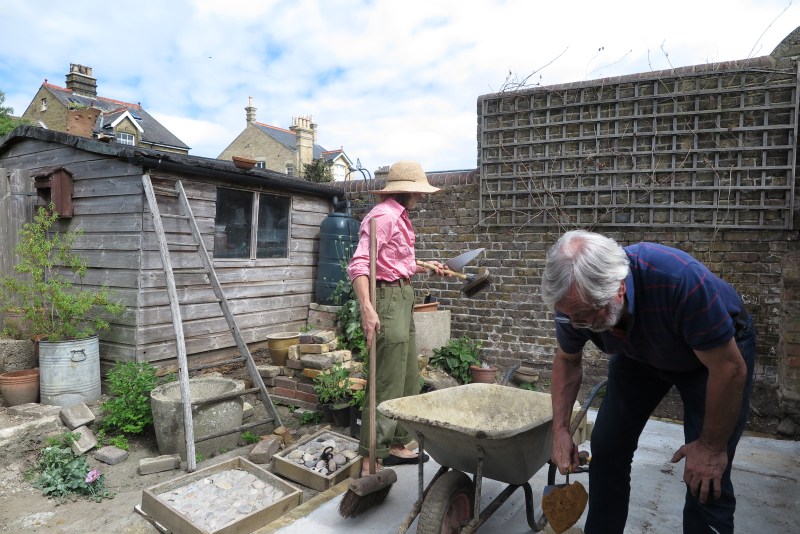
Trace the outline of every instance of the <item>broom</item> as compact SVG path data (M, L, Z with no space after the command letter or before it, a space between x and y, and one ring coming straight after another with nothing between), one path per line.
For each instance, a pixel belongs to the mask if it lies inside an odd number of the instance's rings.
M368 455L369 461L369 475L351 481L345 494L339 505L339 512L342 517L347 518L355 517L381 504L386 498L392 486L397 480L397 475L392 469L385 469L378 473L375 455L377 438L376 433L376 338L373 334L369 349L368 373L369 429ZM376 305L376 286L375 265L377 253L376 234L376 223L374 217L370 222L370 252L369 263L370 273L369 283L370 301L374 309Z

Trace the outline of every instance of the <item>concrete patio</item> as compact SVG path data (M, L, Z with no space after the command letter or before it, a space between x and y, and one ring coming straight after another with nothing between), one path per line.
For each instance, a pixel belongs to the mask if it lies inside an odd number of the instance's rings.
M733 479L738 499L736 530L742 533L783 533L800 532L800 493L797 489L800 476L800 442L746 436L741 440L734 465ZM681 519L684 489L682 480L683 464L670 464L671 455L683 444L682 425L651 420L645 428L633 465L631 503L626 533L674 534L682 531ZM383 504L354 519L343 519L338 513L338 506L346 486L346 481L311 500L258 532L279 534L332 533L391 533L396 531L417 498L417 466L401 466L395 469L399 478ZM518 490L497 511L479 531L483 533L517 534L531 532L526 520L523 491ZM504 488L504 484L488 479L483 479L482 508L486 507ZM538 513L542 489L546 485L547 471L546 465L530 480ZM438 466L433 459L425 465L426 484L436 472ZM588 475L579 475L579 480L588 488ZM416 520L408 532L416 534ZM583 527L586 512L576 526ZM592 421L596 415L590 410L588 417ZM588 449L588 441L580 447Z

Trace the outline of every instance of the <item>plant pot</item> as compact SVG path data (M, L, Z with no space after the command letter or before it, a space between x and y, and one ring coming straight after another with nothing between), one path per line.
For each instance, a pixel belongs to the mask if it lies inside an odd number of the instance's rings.
M438 311L439 301L434 301L429 303L417 304L414 305L414 312L431 312Z
M485 368L480 366L470 365L470 370L473 382L476 383L495 383L496 377L497 367L491 367Z
M101 378L99 356L99 338L95 336L85 339L54 342L41 341L39 345L40 387L41 403L66 407L84 403L88 405L98 402L101 395Z
M0 374L0 392L7 407L23 404L39 402L39 368L35 368L8 372Z
M239 156L233 156L232 158L233 162L236 167L241 169L248 170L254 168L257 163L257 160L250 158Z
M351 407L350 414L350 436L357 439L360 439L361 427L362 415L362 411L355 408Z
M350 427L350 415L351 407L347 404L342 405L331 405L330 410L332 418L332 422L334 426L339 427Z
M299 343L299 332L283 332L267 335L267 343L273 365L280 366L284 366L286 362L289 347Z

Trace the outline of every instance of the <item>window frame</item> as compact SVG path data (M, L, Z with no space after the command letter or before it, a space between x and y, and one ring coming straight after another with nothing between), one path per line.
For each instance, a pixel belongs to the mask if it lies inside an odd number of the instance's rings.
M136 138L135 134L127 132L116 131L115 134L115 143L122 145L129 146L136 146ZM130 136L130 143L126 142L121 142L122 136ZM124 138L127 140L127 137Z
M214 242L214 249L213 260L215 265L244 267L249 266L259 266L286 265L290 264L292 253L291 241L292 237L293 195L272 191L251 189L235 187L217 186L215 190L215 202L214 227L217 223L216 206L218 202L217 194L220 189L249 193L251 197L250 232L249 241L250 254L248 258L217 257L216 242ZM286 234L286 257L258 258L258 221L260 205L263 195L269 195L275 197L282 197L288 199L288 208Z

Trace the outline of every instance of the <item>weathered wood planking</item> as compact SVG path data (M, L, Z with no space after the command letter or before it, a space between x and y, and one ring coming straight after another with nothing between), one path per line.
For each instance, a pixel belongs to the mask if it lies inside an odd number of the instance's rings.
M248 329L271 325L275 325L294 320L299 320L308 316L308 306L311 301L310 297L305 297L297 307L257 312L237 315L235 320L241 329ZM217 318L207 318L183 322L186 341L195 336L229 332L225 318L221 316ZM174 341L174 333L170 324L163 324L144 326L138 326L137 338L140 343L152 343L166 341Z
M312 292L314 282L310 280L297 280L284 283L252 283L242 286L222 286L227 299L256 298L307 293ZM211 287L199 286L188 286L177 289L178 296L182 304L188 304L216 302L216 297ZM138 292L139 307L168 305L168 298L164 289L149 289Z
M286 331L297 331L305 322L307 318L307 310L297 308L292 315L287 314L274 322L253 328L239 327L243 338L248 344L262 341L271 333ZM206 335L194 335L186 337L186 349L191 363L191 354L201 353L213 350L229 348L236 350L232 334L228 331ZM148 343L140 338L137 357L141 361L156 361L175 358L177 353L173 339Z
M235 315L281 309L309 304L308 294L296 294L294 295L283 295L259 298L233 299L226 297L231 310ZM181 304L180 308L181 318L185 321L219 317L223 314L217 301L210 303L201 303ZM141 326L155 325L171 321L171 311L169 306L158 306L154 307L140 308L138 323Z

